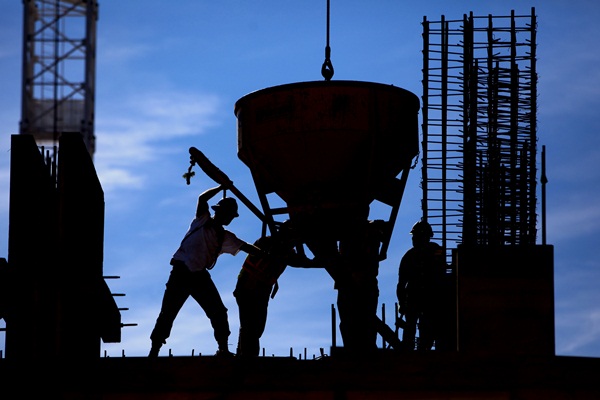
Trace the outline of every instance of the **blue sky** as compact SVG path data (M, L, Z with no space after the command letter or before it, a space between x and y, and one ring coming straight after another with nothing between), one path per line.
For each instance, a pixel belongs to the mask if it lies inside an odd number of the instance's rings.
M182 177L189 164L188 147L198 147L233 180L237 187L258 205L249 169L237 158L236 120L232 110L237 99L255 90L292 82L322 80L320 69L324 59L326 2L322 0L205 1L101 0L98 25L95 165L105 193L105 275L118 275L121 279L108 281L113 292L127 294L117 298L124 322L138 325L122 328L122 343L101 345L109 356L146 356L150 346L149 336L160 307L164 286L170 270L168 263L193 217L197 195L215 184L198 169L189 187ZM432 20L462 18L462 14L492 15L527 14L535 6L538 19L538 130L539 144L547 147L547 239L555 248L556 354L600 358L600 260L596 253L600 242L600 118L600 52L597 45L600 38L600 4L595 0L515 0L345 1L331 1L331 57L335 72L334 80L354 80L394 84L421 96L422 16ZM336 301L332 281L323 271L288 269L280 280L280 291L270 304L268 326L261 342L267 354L283 355L306 353L310 357L331 346L331 305ZM8 255L10 135L18 133L20 110L22 0L0 0L0 258ZM380 266L380 303L386 304L388 322L392 320L399 259L410 246L409 228L420 216L419 168L411 173L386 260ZM211 328L201 309L190 299L182 309L163 353L170 349L174 355L213 354L216 350ZM223 255L211 273L228 308L231 327L230 350L235 350L238 325L237 307L232 293L244 256ZM229 226L240 238L252 242L260 235L260 221L243 207L240 217ZM4 334L0 332L0 350L4 345Z

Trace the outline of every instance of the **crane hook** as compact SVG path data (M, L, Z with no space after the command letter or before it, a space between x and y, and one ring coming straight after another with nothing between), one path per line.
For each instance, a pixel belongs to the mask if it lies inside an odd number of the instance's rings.
M321 71L322 76L324 77L326 81L330 81L334 74L334 69L330 59L330 47L328 46L327 45L325 53L326 55L325 60L322 66Z
M330 59L331 50L329 44L330 8L330 0L327 0L327 18L326 39L325 56L325 60L322 66L321 71L322 76L324 77L326 81L330 81L334 74L334 69Z

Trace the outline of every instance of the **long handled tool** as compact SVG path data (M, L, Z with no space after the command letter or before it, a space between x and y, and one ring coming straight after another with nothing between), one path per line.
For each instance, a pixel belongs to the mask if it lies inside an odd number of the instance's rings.
M195 162L206 174L209 177L219 184L224 186L229 190L252 212L264 223L267 223L267 219L263 213L241 192L236 188L230 178L210 161L201 151L194 147L190 147L189 151L192 164Z

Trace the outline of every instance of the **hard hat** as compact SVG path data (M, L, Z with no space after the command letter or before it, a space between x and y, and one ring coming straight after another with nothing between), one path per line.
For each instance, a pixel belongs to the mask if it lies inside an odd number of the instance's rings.
M284 231L288 232L292 230L293 228L293 224L291 220L289 219L287 219L285 220L279 224L279 231Z
M278 224L279 226L278 230L276 230L275 235L278 239L278 240L283 241L293 240L293 237L295 233L294 231L293 224L291 220L288 219Z
M239 216L238 211L238 206L235 198L228 197L222 199L215 205L211 207L214 210L219 212L230 213L235 217Z
M433 231L431 226L428 222L421 220L416 223L413 226L410 232L410 234L415 235L424 235L430 238L433 237Z

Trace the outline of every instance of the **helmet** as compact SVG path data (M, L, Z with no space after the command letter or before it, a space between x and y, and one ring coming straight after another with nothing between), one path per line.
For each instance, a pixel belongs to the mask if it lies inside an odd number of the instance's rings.
M292 239L294 231L293 225L291 220L288 219L278 224L278 228L274 236L276 236L281 240L288 240Z
M428 222L421 220L414 224L410 232L410 234L415 235L423 235L430 238L433 237L433 231L431 226Z
M238 206L235 198L229 197L221 199L216 205L211 207L214 211L224 213L230 212L235 217L239 216L238 211Z
M275 223L279 226L279 230L284 231L284 230L288 231L293 229L293 224L291 220L289 219L287 219L280 223Z

